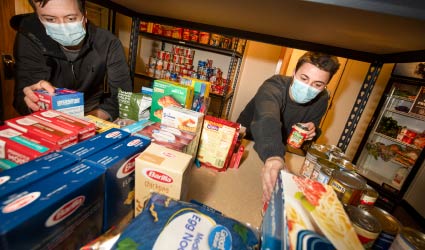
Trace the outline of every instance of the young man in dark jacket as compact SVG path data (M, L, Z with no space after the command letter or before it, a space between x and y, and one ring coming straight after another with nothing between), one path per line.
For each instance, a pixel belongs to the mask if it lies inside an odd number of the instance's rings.
M109 31L96 27L88 21L85 15L84 0L29 0L36 13L27 15L19 20L18 32L15 39L14 52L16 63L16 81L13 105L18 112L23 115L39 110L37 103L38 99L32 91L44 89L53 94L55 87L72 89L84 93L85 109L85 114L91 114L107 120L113 120L119 116L117 93L119 88L128 91L133 91L128 67L121 42ZM104 79L108 80L109 94L105 93ZM16 19L11 21L16 23Z
M312 140L316 135L316 130L327 108L329 97L326 86L339 68L339 63L336 57L321 53L313 52L306 52L298 61L292 77L277 75L273 76L265 81L259 89L254 97L247 105L240 115L237 121L247 128L247 137L251 138L255 141L254 148L264 163L262 171L263 202L268 202L273 189L276 182L279 171L286 168L284 157L287 138L293 125L297 123L301 123L308 128L307 136L307 140Z

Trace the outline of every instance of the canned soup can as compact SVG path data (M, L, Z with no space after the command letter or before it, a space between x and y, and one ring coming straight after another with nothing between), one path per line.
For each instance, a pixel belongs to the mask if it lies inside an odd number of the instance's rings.
M314 179L319 182L324 184L328 184L332 176L332 172L336 170L339 170L339 166L332 162L328 160L323 158L318 158L312 175L312 179ZM316 179L314 177L317 175Z
M366 187L366 180L362 177L354 172L350 172L343 170L337 170L333 171L331 180L329 181L329 185L332 186L336 193L338 198L343 205L358 205L361 196L363 192Z
M360 241L365 249L371 249L374 242L379 235L382 229L379 221L371 214L365 210L355 206L349 205L346 209L347 214L353 226Z
M381 232L378 237L373 244L372 249L377 250L388 250L401 228L400 222L393 216L386 211L380 208L373 206L359 205L359 207L367 211L371 214L380 222L381 226Z
M379 195L379 194L375 189L368 185L366 185L366 188L363 193L360 199L360 204L362 205L366 205L373 206L375 203Z
M306 177L309 178L311 177L315 164L316 166L317 159L322 158L327 158L326 154L322 152L321 152L313 147L310 147L307 151L305 159L303 165L301 169L301 175Z
M425 249L425 234L415 229L408 227L404 227L397 235L390 247L389 249L392 250L421 250Z

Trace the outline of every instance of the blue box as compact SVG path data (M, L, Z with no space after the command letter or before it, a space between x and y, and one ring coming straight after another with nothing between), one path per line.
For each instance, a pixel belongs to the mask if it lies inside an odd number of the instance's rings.
M56 88L53 94L49 93L45 90L38 90L33 92L36 94L39 99L38 103L37 103L41 110L47 110L51 109L55 110L74 116L81 118L84 118L84 93L69 89L63 88Z
M108 148L83 160L83 162L92 165L101 167L105 169L105 197L104 220L103 231L107 231L110 227L118 224L120 220L133 211L134 205L134 193L135 179L134 175L135 165L135 158L150 144L150 140L135 136L131 136Z
M111 129L96 135L88 139L66 148L62 150L62 152L69 153L75 157L80 160L88 157L104 149L109 147L114 144L130 136L130 133L129 133L117 128L111 128Z
M28 162L2 172L0 172L0 198L1 198L15 192L23 187L48 176L64 168L72 165L78 162L76 158L60 152L53 152Z
M83 163L78 163L25 187L7 198L0 199L0 249L4 250L13 249L78 249L83 245L100 235L101 231L103 211L103 206L104 170L100 168L87 165Z

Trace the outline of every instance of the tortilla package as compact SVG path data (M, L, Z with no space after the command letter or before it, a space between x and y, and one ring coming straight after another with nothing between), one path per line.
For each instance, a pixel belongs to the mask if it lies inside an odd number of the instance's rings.
M200 250L221 249L258 249L259 245L259 241L255 231L241 223L233 219L225 217L211 209L192 203L174 200L166 196L153 192L142 213L135 217L131 223L125 229L112 249L116 249L120 250L125 249L151 250L168 249L196 249Z

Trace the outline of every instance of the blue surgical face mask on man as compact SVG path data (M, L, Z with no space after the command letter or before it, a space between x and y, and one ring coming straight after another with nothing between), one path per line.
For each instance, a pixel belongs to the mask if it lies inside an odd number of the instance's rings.
M302 104L307 103L314 99L321 91L321 90L315 88L299 80L294 77L293 82L290 88L290 92L295 102Z
M68 23L56 23L42 22L46 29L46 33L54 40L62 45L66 47L71 46L75 46L79 45L84 38L86 34L83 24L84 18L80 21Z

